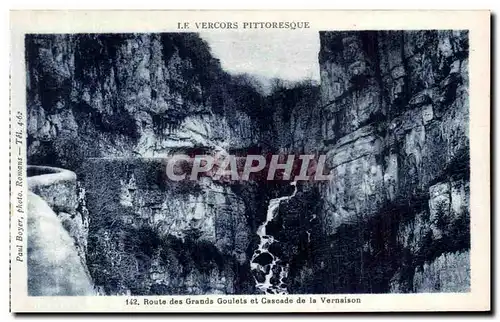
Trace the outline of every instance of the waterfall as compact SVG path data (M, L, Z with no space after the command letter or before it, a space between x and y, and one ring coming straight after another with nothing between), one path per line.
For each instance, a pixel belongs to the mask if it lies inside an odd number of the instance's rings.
M271 199L267 210L266 219L263 224L258 227L257 234L259 236L260 240L258 247L255 251L250 262L251 264L251 269L254 273L257 288L267 294L288 294L285 280L288 274L288 264L285 265L277 256L269 252L269 247L276 241L273 236L267 235L266 228L269 222L271 222L276 214L281 202L293 198L297 191L296 181L289 183L294 187L294 191L291 195L273 199ZM264 273L264 281L259 281L258 275L263 275L260 273ZM273 279L274 273L279 273L278 278Z

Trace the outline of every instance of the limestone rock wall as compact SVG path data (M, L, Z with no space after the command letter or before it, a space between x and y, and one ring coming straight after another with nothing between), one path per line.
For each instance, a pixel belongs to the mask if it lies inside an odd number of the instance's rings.
M444 253L429 264L425 264L422 269L415 272L413 284L415 292L462 292L470 290L470 252ZM469 289L463 286L469 285Z
M272 112L272 137L270 146L282 153L306 153L310 154L319 153L323 148L320 123L321 112L319 108L320 103L320 87L312 82L305 81L289 86L277 87L267 98L269 108Z
M223 72L218 61L211 56L208 45L195 34L171 34L129 34L109 35L105 34L53 35L30 35L26 37L28 115L28 155L31 164L57 165L75 170L86 157L167 155L178 150L202 147L241 148L255 144L259 139L259 127L254 124L258 115L252 107L261 105L259 101L260 97L253 88L232 81L230 76Z
M103 294L163 294L256 293L248 262L256 244L256 228L263 222L269 200L288 193L286 186L273 183L216 183L207 178L197 182L172 182L164 178L165 166L159 158L175 153L204 154L225 151L236 154L277 152L327 154L327 166L333 175L331 182L298 184L297 196L283 203L268 229L279 240L272 252L290 264L288 290L292 293L315 293L468 291L469 212L469 167L468 36L466 31L408 31L319 32L321 85L307 83L278 87L265 96L247 81L225 74L205 43L196 34L32 35L26 37L27 63L28 163L60 166L76 171L80 185L72 177L56 185L31 187L57 214L72 237L89 235L76 243L86 249L88 269ZM71 225L81 213L82 226Z
M86 260L88 225L88 215L84 206L83 199L77 195L76 175L70 171L56 168L29 166L28 171L28 186L30 191L28 196L28 290L30 295L36 296L59 295L91 295L95 294L92 281L87 269Z
M75 171L82 184L77 187L83 203L88 202L88 219L85 223L85 234L79 234L77 227L69 225L75 214L70 210L79 205L74 178L68 183L38 189L69 231L86 238L81 240L91 275L103 294L168 294L249 293L253 286L248 265L251 237L261 207L265 217L265 202L257 201L265 194L251 184L232 187L205 181L189 185L166 185L164 165L149 161L151 157L164 157L175 153L196 154L212 154L218 151L261 151L263 133L269 133L270 124L259 121L266 104L262 94L242 77L236 78L224 72L206 44L196 33L164 33L160 34L118 34L28 35L26 40L28 135L28 160L30 164L59 166Z
M89 159L84 163L82 176L87 192L87 203L89 211L92 215L90 228L92 232L89 241L89 268L98 285L108 294L230 294L246 293L253 287L251 280L245 279L245 270L249 272L250 243L252 239L253 199L243 198L244 190L253 198L258 195L257 186L249 183L239 187L214 182L206 177L199 181L186 181L174 182L165 177L165 159L122 159Z
M387 278L379 270L385 267L386 275L397 274L401 291L422 291L426 289L418 280L436 273L439 267L446 271L448 266L439 264L429 264L447 257L446 252L466 251L469 247L469 145L468 122L469 112L468 89L468 35L466 31L368 31L364 32L320 32L321 50L319 56L321 70L322 138L333 180L318 188L325 203L321 217L325 234L333 237L347 234L346 229L360 230L361 245L357 251L356 267L350 271L361 283L360 291L375 291L368 281L370 274L381 275L380 292L387 288ZM465 281L462 288L458 286L452 289L469 289ZM414 272L425 265L424 274ZM363 264L368 257L372 262L367 265ZM384 230L377 237L376 229ZM443 285L440 290L451 290ZM335 287L342 288L341 281ZM397 265L402 267L396 272Z

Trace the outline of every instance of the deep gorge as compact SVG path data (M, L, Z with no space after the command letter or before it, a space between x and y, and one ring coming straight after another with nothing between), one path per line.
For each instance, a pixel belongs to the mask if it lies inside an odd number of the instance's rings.
M333 179L328 182L298 182L295 196L281 203L272 221L266 225L266 233L278 241L271 244L268 251L288 265L287 293L362 293L467 291L469 287L469 229L468 36L466 31L406 31L319 32L321 84L305 81L294 84L276 84L268 94L249 75L229 75L211 53L208 44L192 33L126 34L31 35L26 37L28 137L28 164L65 168L74 172L82 196L70 210L53 209L58 216L63 217L78 250L83 250L84 264L98 294L258 294L250 261L260 242L257 230L265 221L270 200L292 195L293 189L288 182L270 181L223 183L204 178L195 182L171 182L165 179L165 157L178 153L200 154L223 150L236 155L278 153L325 154ZM89 221L83 224L70 219L83 216Z

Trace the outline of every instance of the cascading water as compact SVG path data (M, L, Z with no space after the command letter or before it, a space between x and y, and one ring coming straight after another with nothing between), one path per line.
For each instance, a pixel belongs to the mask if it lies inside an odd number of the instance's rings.
M256 288L267 294L288 294L285 280L288 274L288 264L284 265L277 256L269 252L269 247L276 241L273 236L267 235L266 227L273 219L282 201L290 199L294 197L297 191L296 182L291 182L291 185L294 186L294 191L291 195L273 199L271 199L267 210L266 219L263 224L258 227L257 234L260 238L260 242L251 259L251 270L254 271L254 277L256 281ZM273 279L274 274L278 272L280 277Z

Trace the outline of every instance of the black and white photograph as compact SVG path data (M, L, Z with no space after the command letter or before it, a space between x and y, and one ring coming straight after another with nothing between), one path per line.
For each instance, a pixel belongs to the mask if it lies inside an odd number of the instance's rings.
M471 178L473 154L477 123L470 114L484 107L472 93L478 86L471 69L473 33L470 29L318 29L310 19L257 20L253 19L177 20L167 32L28 32L23 35L24 105L12 113L12 185L14 190L12 208L18 217L11 219L12 261L26 265L25 285L27 298L120 298L126 307L163 307L194 304L207 307L260 304L307 305L313 311L315 304L362 312L366 295L389 294L467 294L485 291L474 287L477 266L472 239L489 220L484 211L473 204L480 190Z

